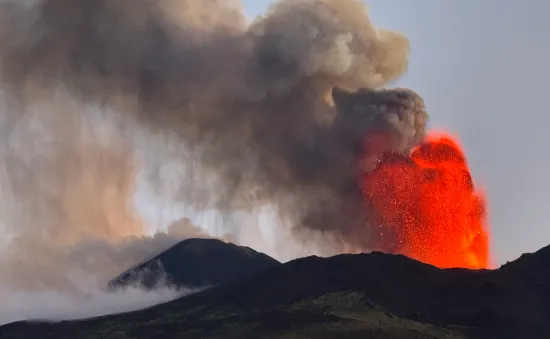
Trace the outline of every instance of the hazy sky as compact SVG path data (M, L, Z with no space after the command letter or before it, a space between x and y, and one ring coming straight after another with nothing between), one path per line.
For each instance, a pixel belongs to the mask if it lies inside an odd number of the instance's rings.
M550 160L548 155L550 150L550 23L547 16L550 11L550 0L481 0L473 1L451 0L370 0L371 18L377 26L402 32L411 40L412 52L409 72L397 85L414 89L424 97L430 114L431 126L441 126L458 134L464 145L476 180L483 184L487 192L490 204L492 244L497 263L504 263L515 258L523 252L532 252L550 243ZM270 0L245 0L248 15L252 17L264 11Z

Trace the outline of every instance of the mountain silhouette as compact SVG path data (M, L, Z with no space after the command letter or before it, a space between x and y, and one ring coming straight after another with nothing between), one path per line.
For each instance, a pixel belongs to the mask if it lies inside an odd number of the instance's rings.
M109 288L114 289L131 285L136 285L151 289L159 285L168 285L177 287L200 288L227 283L231 281L241 279L258 273L268 268L279 265L278 261L264 254L247 247L243 247L215 239L187 239L177 244L158 255L128 270L109 282Z
M309 257L274 266L240 280L236 279L207 290L140 311L85 320L56 323L38 323L20 322L0 327L0 339L39 338L47 339L62 338L82 339L103 338L224 338L303 338L311 339L354 338L550 338L550 246L524 256L495 270L441 269L402 256L378 253L336 256L329 258Z

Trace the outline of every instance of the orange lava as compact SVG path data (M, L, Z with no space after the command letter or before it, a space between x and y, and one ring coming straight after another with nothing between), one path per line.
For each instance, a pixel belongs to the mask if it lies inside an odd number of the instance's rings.
M463 152L457 141L447 135L430 134L425 141L413 150L409 157L388 153L383 154L380 162L374 170L364 174L362 181L362 190L380 225L378 245L389 252L402 254L420 261L442 268L459 267L476 269L489 268L489 240L488 225L486 221L486 205L484 197L475 187Z

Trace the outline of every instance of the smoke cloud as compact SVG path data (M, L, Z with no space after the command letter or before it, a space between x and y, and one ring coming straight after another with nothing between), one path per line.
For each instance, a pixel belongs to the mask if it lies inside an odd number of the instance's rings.
M197 223L205 232L268 249L279 258L298 253L289 246L329 254L354 248L369 250L368 220L357 182L357 171L376 162L375 157L358 158L359 154L377 154L376 150L364 152L365 145L406 152L423 137L427 118L421 97L407 89L380 90L407 71L410 42L401 34L376 28L371 22L364 4L358 0L282 0L274 3L264 15L248 23L238 1L155 0L0 0L0 77L2 92L0 144L1 224L7 235L7 261L0 269L15 275L10 283L31 290L75 290L67 276L85 268L101 281L133 261L139 261L153 251L125 245L130 238L141 239L159 226L147 223L147 201L156 201L169 221L191 214L216 213L223 217L222 229L214 231L207 223ZM268 208L277 222L268 231L233 223ZM275 239L279 243L263 246L264 238ZM28 280L25 273L41 278ZM30 267L23 258L32 258ZM250 235L258 231L260 240Z
M169 229L168 233L158 233L153 236L129 236L113 241L103 238L83 238L71 246L29 237L18 237L0 252L0 296L2 303L0 310L0 324L21 320L58 320L77 319L131 311L169 301L196 291L190 289L169 287L161 284L152 291L139 286L130 286L114 291L107 288L107 282L122 272L147 259L151 258L182 240L191 237L206 237L200 230L185 222L179 222Z
M11 91L29 102L55 88L62 87L82 104L104 106L135 120L153 134L173 134L172 142L182 144L180 157L186 158L187 173L182 173L177 185L163 183L162 161L148 165L146 183L172 192L163 194L201 210L212 208L220 210L246 209L259 204L276 204L281 216L292 220L292 225L338 232L346 229L357 216L342 210L350 181L354 176L355 155L350 144L340 141L347 128L331 129L339 111L331 99L332 88L336 87L350 91L365 88L375 89L397 78L407 70L409 41L400 34L375 28L369 20L365 6L359 0L322 0L280 1L271 6L266 14L248 25L237 3L229 1L206 1L198 5L196 1L130 1L51 0L25 3L9 1L4 4L0 33L2 58L0 75ZM425 122L424 111L395 103L391 95L370 91L359 95L373 130L392 129L400 147L413 143L422 132ZM412 102L418 100L412 92L400 92Z

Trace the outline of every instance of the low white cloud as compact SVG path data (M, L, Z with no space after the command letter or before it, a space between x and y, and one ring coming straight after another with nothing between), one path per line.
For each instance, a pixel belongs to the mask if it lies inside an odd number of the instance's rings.
M0 325L22 320L40 320L53 321L81 319L111 314L130 312L173 300L176 298L194 292L186 289L179 290L167 288L162 288L149 291L134 287L118 290L114 292L109 292L96 287L92 287L77 294L64 291L48 290L31 292L7 290L0 292L0 298L2 302L0 309Z

